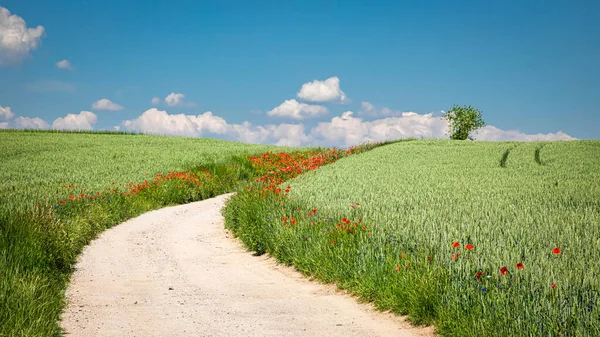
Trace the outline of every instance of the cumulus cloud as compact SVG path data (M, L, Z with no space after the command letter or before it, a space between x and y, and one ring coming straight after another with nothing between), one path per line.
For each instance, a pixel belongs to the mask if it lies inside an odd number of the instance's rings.
M214 115L210 111L197 115L171 114L155 108L151 108L135 119L123 121L121 125L123 130L154 134L198 137L203 136L218 135L226 139L251 143L265 143L290 146L299 146L308 143L311 139L305 134L303 125L287 124L255 126L248 122L237 124L230 124L224 119Z
M72 70L72 67L69 61L65 59L56 63L56 66L61 69Z
M15 65L20 64L20 62L30 56L30 51L37 49L44 34L44 26L38 26L35 28L28 28L25 20L21 17L15 14L11 15L10 11L0 5L0 66Z
M151 100L151 102L153 105L157 105L159 104L161 100L160 98L155 96L155 98L154 96Z
M300 120L307 118L313 118L321 116L327 114L328 112L327 108L323 106L317 105L311 105L304 103L300 103L294 99L284 101L282 104L267 112L267 115L273 117L287 117L295 119Z
M194 107L195 103L190 102L186 102L184 101L185 95L181 93L176 93L172 92L165 98L165 102L167 106L174 107L178 106L185 107ZM153 102L154 104L154 100L153 98Z
M44 120L40 118L19 117L14 120L14 124L15 128L20 129L48 129L50 128L50 124Z
M12 118L13 116L14 118L14 113L12 112L10 107L7 106L5 107L0 106L0 119L4 119L7 120Z
M488 125L478 130L474 136L475 140L494 141L544 141L567 140L574 140L577 139L561 131L555 133L541 134L542 133L534 134L527 134L514 130L503 130L493 126Z
M57 118L53 123L52 126L53 129L64 130L92 130L94 125L97 120L97 116L93 113L89 111L82 111L78 114L68 114L64 117Z
M325 102L332 101L347 102L348 100L346 95L340 88L340 81L338 77L334 76L323 81L317 80L303 84L299 92L297 93L297 97L304 100L314 102Z
M92 104L92 109L99 110L118 111L124 109L123 107L109 100L109 99L104 98L97 101Z
M123 130L154 134L199 137L216 136L220 138L251 143L275 144L285 146L306 146L310 145L349 146L355 145L368 141L378 141L393 140L403 138L447 138L448 125L445 120L432 114L420 114L413 112L403 112L398 116L366 121L359 117L355 117L353 111L346 111L340 116L333 117L330 121L319 123L308 132L303 124L292 124L286 123L262 125L254 125L247 121L240 124L232 124L208 111L202 114L196 115L172 114L155 108L151 108L135 119L123 121L119 129ZM488 125L478 133L476 139L483 140L544 140L575 139L562 132L533 135L529 135L513 131L504 131Z
M7 122L3 122L1 123L0 124L0 129L7 129L9 127L9 123Z
M155 108L151 108L143 113L138 118L131 120L127 120L122 123L123 128L130 131L136 131L146 133L166 135L189 136L200 136L206 132L217 134L222 134L226 132L227 122L222 118L214 115L209 111L199 115L169 114L165 111L159 110Z
M341 116L332 118L330 122L321 122L316 127L311 130L311 136L318 141L331 145L338 145L349 146L358 144L368 141L381 141L415 137L420 138L439 138L444 137L447 127L447 122L438 117L433 117L432 113L422 115L412 112L408 112L402 113L400 117L393 117L369 121L364 121L360 118L354 117L354 112L348 111Z

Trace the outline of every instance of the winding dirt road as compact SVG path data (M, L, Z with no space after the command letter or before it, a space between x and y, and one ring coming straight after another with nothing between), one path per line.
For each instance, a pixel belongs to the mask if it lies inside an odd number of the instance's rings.
M379 313L328 286L309 281L288 267L280 266L267 256L256 257L247 251L225 231L220 213L228 194L204 201L152 211L106 231L86 248L79 258L67 295L69 303L60 322L67 335L80 336L342 336L432 336L432 328L414 328L400 318L390 314Z

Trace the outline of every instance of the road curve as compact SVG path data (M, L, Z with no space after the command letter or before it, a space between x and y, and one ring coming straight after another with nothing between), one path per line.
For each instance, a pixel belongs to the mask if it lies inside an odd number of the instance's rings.
M79 258L67 292L68 303L60 322L66 334L73 336L349 336L432 336L432 328L413 328L401 318L390 314L379 313L347 296L335 291L333 287L309 281L288 267L278 265L268 256L255 257L225 231L220 211L229 195L224 195L212 199L158 210L147 213L106 231L84 249Z

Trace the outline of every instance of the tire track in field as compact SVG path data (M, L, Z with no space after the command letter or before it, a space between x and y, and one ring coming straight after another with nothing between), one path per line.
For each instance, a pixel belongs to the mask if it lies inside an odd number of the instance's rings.
M80 256L67 293L68 303L60 323L67 335L82 336L362 336L432 336L433 328L414 328L397 315L375 312L370 306L358 303L352 298L335 291L333 287L309 281L290 268L278 265L269 256L254 257L225 231L220 211L229 195L224 195L212 199L150 212L107 230L87 247Z

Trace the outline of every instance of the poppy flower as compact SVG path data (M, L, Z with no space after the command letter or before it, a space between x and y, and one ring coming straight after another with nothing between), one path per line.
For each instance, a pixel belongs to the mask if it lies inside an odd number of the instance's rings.
M470 251L474 249L474 246L471 244L467 244L465 247L465 249Z
M524 267L523 263L520 262L516 264L517 269L522 270Z
M398 266L400 265L396 266L395 270L397 273L400 269L400 266Z
M558 255L562 253L561 249L557 247L553 249L552 252L553 254Z
M556 283L552 282L551 286L554 290L555 286L555 284Z
M507 275L509 272L507 267L505 266L504 266L500 269L500 273L503 275Z
M460 247L460 243L458 242L453 242L452 245L452 247L456 248Z
M457 258L457 255L456 254L452 254L452 258L455 262Z

